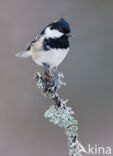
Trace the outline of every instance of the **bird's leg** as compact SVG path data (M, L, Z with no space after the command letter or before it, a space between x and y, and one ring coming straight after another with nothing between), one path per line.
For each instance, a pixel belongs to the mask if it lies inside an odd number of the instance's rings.
M52 77L54 76L52 75L51 70L49 65L45 63L43 63L44 71L43 78L48 81L53 81Z
M44 88L43 93L46 95L50 93L52 90L52 89L55 85L55 81L53 77L53 75L51 71L51 69L49 65L45 63L43 63L44 71L43 77L42 77L44 85L43 84Z
M51 85L51 87L54 86L54 90L57 91L59 82L58 80L59 78L58 77L58 73L56 71L57 68L54 68L53 70L53 74L51 72L49 65L45 63L43 63L44 71L44 75L43 76L45 77L43 77L45 81L46 85L45 89L47 87L48 89L48 83L50 88ZM53 75L54 73L54 78L53 80Z
M59 82L58 81L58 74L55 70L54 74L55 76L55 89L57 92Z
M57 70L57 67L54 67L53 70L54 75L55 79L54 81L55 85L54 84L55 90L56 91L57 91L59 82L58 81L59 77L58 79L58 74L56 70Z
M44 71L45 75L48 75L50 71L49 69L49 65L45 63L43 63Z

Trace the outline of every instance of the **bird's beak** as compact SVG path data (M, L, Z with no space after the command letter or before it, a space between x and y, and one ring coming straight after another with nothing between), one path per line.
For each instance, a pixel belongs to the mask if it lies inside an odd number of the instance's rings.
M65 35L68 37L72 37L72 35L73 34L69 33Z

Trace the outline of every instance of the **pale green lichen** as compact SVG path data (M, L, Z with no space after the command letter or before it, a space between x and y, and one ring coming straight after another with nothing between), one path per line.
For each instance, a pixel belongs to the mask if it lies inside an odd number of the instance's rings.
M78 127L77 126L78 122L72 117L72 113L73 115L74 113L71 109L71 108L66 106L65 108L61 107L57 108L59 107L52 105L45 113L45 118L48 118L50 122L54 123L52 124L57 124L59 127L63 127L65 130L65 134L67 135L68 139L67 138L69 149L69 155L72 156L81 156L81 152L86 152L84 148L80 143L77 138L78 135L77 134Z

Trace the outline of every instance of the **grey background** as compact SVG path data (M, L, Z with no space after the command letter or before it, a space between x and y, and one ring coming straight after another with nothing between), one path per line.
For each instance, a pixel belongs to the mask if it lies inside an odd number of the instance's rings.
M43 70L39 67L30 59L25 60L16 58L15 54L24 48L28 42L32 40L45 26L47 24L56 19L63 17L69 21L71 27L72 33L75 36L70 40L71 46L70 53L61 65L59 66L58 71L64 72L65 80L68 85L60 91L60 95L64 98L69 98L70 100L69 104L76 113L75 116L79 122L79 139L86 148L87 149L88 144L102 146L113 146L113 69L113 0L34 0L0 0L0 156L38 156L36 155L45 156L68 156L68 147L66 143L66 139L64 135L64 131L56 126L50 124L48 120L44 119L44 113L52 103L52 101L43 97L33 81L33 74Z

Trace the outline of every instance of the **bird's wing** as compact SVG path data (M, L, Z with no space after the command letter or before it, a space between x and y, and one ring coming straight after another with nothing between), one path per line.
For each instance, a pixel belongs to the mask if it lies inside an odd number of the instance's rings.
M29 43L27 45L25 49L25 51L30 51L31 49L32 44L33 44L39 41L41 37L41 35L39 35L35 37L34 40L33 40Z
M34 38L34 40L27 45L24 51L22 51L16 54L17 57L26 58L30 57L31 55L32 57L31 47L34 48L40 49L43 47L41 47L43 43L43 39L41 35L38 35L38 36Z

